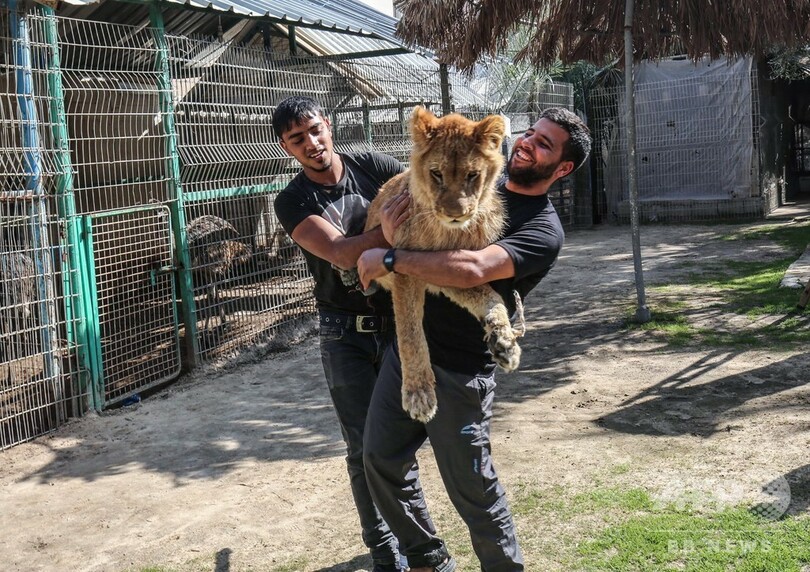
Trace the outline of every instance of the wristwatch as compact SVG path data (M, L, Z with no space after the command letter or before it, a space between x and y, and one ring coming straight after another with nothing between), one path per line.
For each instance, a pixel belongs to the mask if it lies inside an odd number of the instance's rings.
M383 258L383 262L384 266L388 272L395 272L394 268L395 260L395 249L391 247L385 254Z

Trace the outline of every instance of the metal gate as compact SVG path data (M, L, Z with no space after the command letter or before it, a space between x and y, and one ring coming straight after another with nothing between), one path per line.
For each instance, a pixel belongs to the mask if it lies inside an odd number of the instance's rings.
M181 366L178 320L177 316L170 211L163 205L97 213L83 217L88 267L92 275L88 281L93 319L88 329L94 362L96 401L103 408L177 376Z

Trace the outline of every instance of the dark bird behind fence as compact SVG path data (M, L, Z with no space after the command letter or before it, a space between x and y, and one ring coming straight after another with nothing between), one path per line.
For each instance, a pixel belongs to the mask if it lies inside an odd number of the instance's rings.
M192 267L204 280L206 291L206 318L203 328L207 331L212 311L217 310L221 324L225 324L226 320L225 306L220 299L219 287L230 278L234 265L248 263L252 255L251 248L239 240L239 233L228 221L213 215L203 215L189 222L186 229Z

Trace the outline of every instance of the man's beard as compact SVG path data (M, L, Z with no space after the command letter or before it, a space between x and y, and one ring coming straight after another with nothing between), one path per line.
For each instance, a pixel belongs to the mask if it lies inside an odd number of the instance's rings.
M312 170L316 172L324 172L328 171L331 167L333 162L331 154L330 154L328 160L325 160L321 167L311 167Z
M315 168L316 167L311 167L312 171L319 172L324 172L328 171L331 167L332 165L332 161L331 161L324 163L321 167Z
M532 186L537 183L550 179L559 165L533 166L519 168L513 167L514 152L507 165L506 170L510 180L514 183L521 186L528 187Z

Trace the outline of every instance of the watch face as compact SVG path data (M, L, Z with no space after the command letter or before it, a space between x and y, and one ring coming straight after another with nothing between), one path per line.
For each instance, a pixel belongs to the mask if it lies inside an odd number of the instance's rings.
M383 259L383 263L385 267L389 272L393 272L394 260L394 252L392 248L391 250L387 251Z

